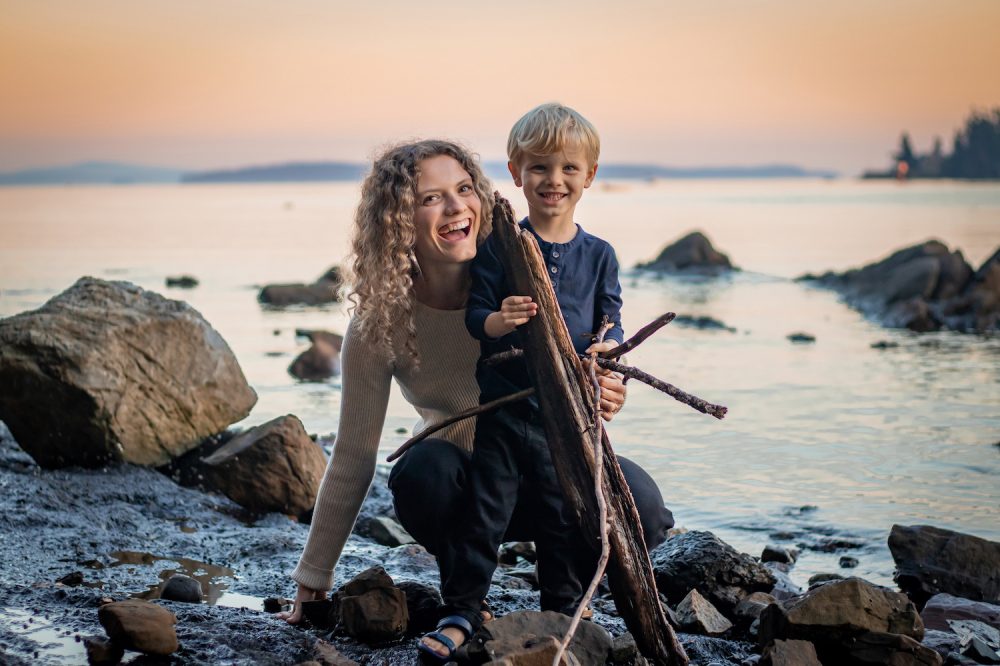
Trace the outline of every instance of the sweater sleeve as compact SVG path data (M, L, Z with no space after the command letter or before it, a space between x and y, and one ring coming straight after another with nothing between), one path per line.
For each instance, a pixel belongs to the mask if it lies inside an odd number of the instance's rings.
M465 319L467 329L474 339L483 341L493 340L485 333L485 320L491 313L499 311L503 299L509 294L505 294L505 275L502 262L496 253L494 240L491 235L480 247L470 266L471 279L470 292L467 304Z
M605 252L600 264L600 269L596 285L595 304L595 323L599 325L605 315L614 326L605 334L605 340L613 340L620 344L624 341L624 334L621 319L622 298L619 276L619 267L614 250L610 245L605 244Z
M345 336L342 349L342 388L339 424L332 454L319 489L307 542L298 564L291 576L296 582L315 590L330 590L333 584L334 569L353 527L374 475L378 447L385 418L392 377L392 367L387 358L370 347L352 320Z

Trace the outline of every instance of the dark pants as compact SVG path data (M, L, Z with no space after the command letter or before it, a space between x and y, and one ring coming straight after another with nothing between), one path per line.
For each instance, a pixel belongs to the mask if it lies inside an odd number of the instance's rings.
M515 464L514 482L508 477L502 483L502 489L488 489L486 498L489 503L502 502L499 513L510 521L499 528L492 519L486 529L490 552L483 545L479 519L469 515L469 495L473 472L470 457L459 448L444 440L428 439L412 449L393 467L389 480L397 515L404 528L422 545L439 558L442 574L442 587L449 602L449 590L454 590L461 603L477 611L471 620L477 620L479 604L486 595L490 579L481 569L485 566L492 573L496 565L496 548L492 541L534 541L538 544L540 584L542 588L542 608L558 609L577 600L563 598L580 594L575 589L581 579L585 585L593 571L593 559L589 557L590 548L581 548L561 562L558 544L545 543L551 536L545 526L554 516L540 516L539 504L551 501L551 488L538 488L538 473L516 464L527 455L536 460L539 446L551 471L544 435L530 437L522 451L497 452L495 446L488 444L490 463L484 467L488 472ZM638 509L646 547L650 550L665 540L667 531L674 523L672 514L664 506L660 492L652 478L631 460L619 457L619 463ZM525 433L525 423L507 416L482 416L477 431L476 452L481 452L482 437L489 431L502 438ZM454 534L462 541L481 542L474 550L473 560L478 562L474 570L453 576L454 562L449 546ZM560 507L555 520L558 532L566 523ZM575 569L567 584L559 572ZM487 477L486 482L490 487L497 481ZM479 579L478 583L467 582L468 577ZM578 535L579 531L574 524L571 533ZM575 561L572 568L565 563Z

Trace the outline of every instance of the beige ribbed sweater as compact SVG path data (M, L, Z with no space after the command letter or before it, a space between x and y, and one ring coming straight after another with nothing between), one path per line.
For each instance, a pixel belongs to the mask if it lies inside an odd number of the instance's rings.
M478 404L479 390L474 376L480 346L468 333L464 324L464 310L436 310L415 302L414 316L420 365L416 371L406 359L397 338L397 361L393 363L359 334L352 319L345 336L341 355L343 377L340 416L333 452L319 490L308 538L302 556L291 578L316 591L332 589L334 569L352 529L374 475L380 439L393 377L399 385L406 400L415 407L420 417L414 432ZM434 434L471 452L476 419L466 419Z

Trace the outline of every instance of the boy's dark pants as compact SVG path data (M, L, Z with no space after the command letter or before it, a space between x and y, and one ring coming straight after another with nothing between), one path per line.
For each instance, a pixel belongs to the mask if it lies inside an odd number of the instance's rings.
M475 625L480 616L480 604L487 594L497 563L497 553L512 517L523 480L531 498L531 509L535 516L535 540L537 552L537 567L542 609L571 613L582 595L583 587L577 574L581 553L595 548L585 548L576 521L565 506L538 412L528 408L504 408L479 418L465 501L464 519L451 525L451 536L439 558L442 581L442 595L449 613L461 615Z

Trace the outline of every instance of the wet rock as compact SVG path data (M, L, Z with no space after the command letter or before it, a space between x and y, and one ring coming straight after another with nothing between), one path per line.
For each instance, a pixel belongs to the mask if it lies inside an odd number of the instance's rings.
M692 589L677 606L676 611L677 618L683 631L711 636L721 636L732 628L733 624L720 613L714 606L698 593L697 589Z
M870 345L871 348L880 350L893 349L900 347L898 342L885 341L883 340L875 342Z
M695 231L685 236L664 248L654 261L644 264L639 264L636 268L661 272L691 272L715 274L735 270L728 257L715 249L707 237L703 233Z
M859 560L856 558L848 556L843 556L839 558L839 566L842 568L856 568L859 564Z
M96 636L91 636L83 639L88 662L92 666L110 666L119 663L124 655L124 649L119 645L104 637Z
M496 661L549 637L560 639L564 636L571 622L571 617L550 611L517 611L484 624L480 632L484 640L484 648L489 659ZM612 638L608 632L593 622L580 622L569 648L580 664L586 665L597 664L604 664L612 644Z
M313 655L316 662L322 666L358 666L357 662L350 659L342 654L331 644L321 639L318 639L313 649Z
M930 598L924 606L921 612L921 616L926 628L944 631L952 631L949 621L973 620L981 622L996 629L1000 630L1000 606L984 602L977 602L947 594L941 593Z
M815 587L832 581L845 580L843 574L822 572L813 575L808 579L807 584L810 589Z
M753 655L752 646L747 642L689 634L681 634L679 638L691 661L692 666L703 665L736 666Z
M333 333L325 336L313 336L311 347L298 355L291 364L288 369L289 374L301 380L308 381L322 381L339 375L341 370L340 354L342 339L336 340Z
M736 332L736 328L728 326L723 322L708 316L695 316L682 314L675 317L672 324L684 328L694 328L700 330L722 330L733 333Z
M572 652L567 651L562 654L559 661L555 663L555 658L558 653L560 643L554 638L545 636L532 644L521 649L507 654L501 659L487 662L487 666L550 666L554 663L564 666L580 666L580 662L575 657Z
M796 332L787 335L786 337L791 343L805 344L814 343L817 339L811 334L803 332Z
M703 531L690 531L673 537L652 551L651 558L658 589L666 595L671 603L677 603L692 589L696 589L725 615L729 616L739 601L753 591L770 592L775 585L776 579L770 571L748 555L740 553L711 533Z
M846 646L847 663L859 666L888 664L902 666L940 666L943 661L941 657L935 650L923 645L917 640L906 635L880 632L868 632L851 639Z
M801 587L793 581L788 573L790 569L790 565L777 562L767 562L763 564L772 574L775 578L775 586L768 592L777 599L781 600L800 595L803 591Z
M318 305L336 302L340 299L339 292L342 285L342 279L339 267L334 266L315 282L311 284L298 283L276 284L270 284L263 287L258 295L258 299L261 303L276 307L283 307L293 305Z
M633 662L638 655L638 648L635 640L633 636L630 632L626 632L613 638L611 650L609 654L609 661L613 664L629 664Z
M383 546L394 547L415 543L413 537L397 522L390 518L382 516L375 516L368 520L365 530L365 534Z
M798 544L803 548L817 552L834 553L845 550L853 550L863 548L865 544L862 541L848 538L838 537L826 537L811 543L806 543Z
M519 558L523 559L534 564L537 560L536 548L534 542L510 542L502 545L499 554L498 559L501 564L508 565L516 565Z
M293 603L293 601L283 597L266 597L263 602L263 609L265 613L273 614L284 611L285 607Z
M798 552L796 549L792 549L771 545L766 545L763 550L760 559L762 563L771 562L779 562L789 564L796 562Z
M332 629L339 621L339 617L338 610L332 600L328 599L317 599L308 601L301 602L302 615L313 626L320 629Z
M763 651L759 666L822 666L817 655L816 650L811 642L800 640L783 640L779 639L767 646Z
M335 595L335 601L343 627L348 634L364 642L377 643L399 639L406 630L408 621L407 599L404 592L396 587L392 580L382 567L377 566L364 571L340 588Z
M221 493L249 510L262 513L271 512L299 515L312 508L326 465L326 459L320 447L310 439L298 418L287 414L245 431L216 448L208 446L192 452L164 471L181 484Z
M199 283L198 279L189 275L183 275L179 276L170 276L166 277L165 284L166 287L189 289L197 287Z
M734 614L737 627L745 631L758 619L760 615L767 606L778 601L775 597L769 594L761 592L754 592L749 595L739 602L734 610Z
M79 571L75 571L64 576L58 579L56 582L70 587L75 587L84 584L84 577L83 573Z
M43 467L85 466L96 467L116 460L144 465L160 465L198 445L206 437L245 417L257 400L234 356L220 335L192 307L124 282L111 282L85 277L38 309L0 320L0 416L21 446Z
M111 640L127 649L154 655L169 655L179 648L175 628L176 618L173 613L153 603L137 599L129 599L102 606L98 611L98 618Z
M975 601L1000 602L1000 544L973 536L931 526L907 526L893 525L887 542L897 568L894 580L920 607L933 595L943 592Z
M978 636L974 636L969 639L967 646L962 647L961 654L980 664L1000 664L1000 654Z
M825 663L850 663L845 655L861 635L872 633L902 634L918 641L923 637L924 627L914 605L903 594L877 586L856 577L841 581L833 581L810 590L800 597L770 605L761 613L758 640L759 645L766 645L776 639L791 639L808 640L815 644L821 660Z
M441 615L441 607L443 600L438 590L432 586L413 581L401 581L395 585L403 592L406 599L407 611L409 618L407 629L408 634L421 634L433 630Z
M203 593L201 583L196 579L180 574L174 574L167 579L161 587L160 594L160 599L191 603L201 603Z

